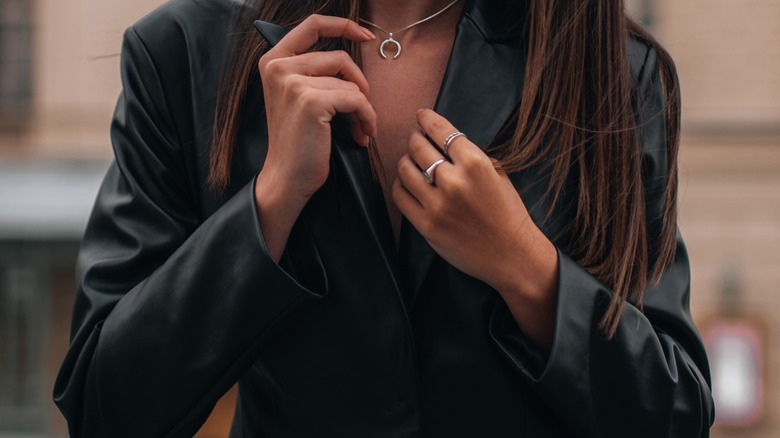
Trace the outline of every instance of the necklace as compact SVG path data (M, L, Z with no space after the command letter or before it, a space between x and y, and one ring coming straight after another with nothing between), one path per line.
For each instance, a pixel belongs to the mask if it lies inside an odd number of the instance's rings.
M460 0L454 0L442 9L434 14L420 20L398 30L390 32L375 24L360 17L359 21L375 28L383 32L389 36L379 45L379 51L382 58L387 59L384 49L387 44L393 44L396 48L396 52L392 59L397 59L400 55L402 50L401 43L394 39L394 35L409 29L415 26L426 22L442 14L456 4Z

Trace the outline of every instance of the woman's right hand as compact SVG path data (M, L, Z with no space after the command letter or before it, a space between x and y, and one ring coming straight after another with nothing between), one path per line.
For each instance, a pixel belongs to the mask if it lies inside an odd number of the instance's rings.
M358 42L364 42L376 38L371 32L352 21L344 18L312 15L291 31L260 59L258 66L262 81L268 128L268 152L263 168L255 183L255 197L267 246L276 260L280 257L292 225L306 202L324 183L328 176L331 145L331 121L337 113L348 113L352 120L352 133L356 143L367 146L369 137L376 136L376 114L370 103L368 82L359 68L345 51L308 52L321 37L342 38Z

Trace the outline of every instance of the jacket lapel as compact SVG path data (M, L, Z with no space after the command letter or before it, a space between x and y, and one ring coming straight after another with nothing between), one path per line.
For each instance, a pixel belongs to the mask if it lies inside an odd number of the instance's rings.
M332 123L332 131L331 176L337 186L337 197L340 204L342 197L347 195L343 191L344 186L349 186L359 208L364 214L373 242L380 249L381 257L398 297L403 301L396 273L398 272L396 250L391 231L391 227L384 203L383 193L378 183L374 180L366 149L355 144L351 136L350 120L343 114L337 114ZM283 27L267 22L255 21L255 26L272 46L276 45L288 31Z
M352 138L349 118L339 113L333 121L332 166L331 172L338 176L336 183L340 189L344 186L349 186L355 198L367 221L372 237L373 242L379 249L386 269L393 282L393 286L399 296L403 300L397 276L398 270L398 259L381 187L374 178L366 149L357 145Z
M523 14L516 6L525 2L490 0L467 1L462 18L459 22L450 58L434 109L449 120L473 142L482 148L487 147L518 105L522 89L525 63L525 49L517 41L521 38ZM341 180L336 184L349 186L362 210L371 230L373 242L381 252L387 270L401 299L410 308L436 255L424 238L404 218L397 257L381 188L373 178L366 150L356 145L351 138L348 119L341 114L334 119L333 166ZM404 280L403 286L399 282L399 272Z
M490 143L518 106L522 90L526 56L524 45L518 43L522 29L522 16L519 11L506 11L497 0L476 0L466 4L463 17L458 26L451 55L439 93L435 111L447 119L459 130L467 134L468 139L484 150ZM406 292L411 307L436 256L429 244L405 218L402 225L399 251Z

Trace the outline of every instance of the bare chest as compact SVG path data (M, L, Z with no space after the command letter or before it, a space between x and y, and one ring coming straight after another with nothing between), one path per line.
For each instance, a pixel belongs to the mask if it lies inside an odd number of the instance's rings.
M416 111L421 108L434 108L444 74L452 43L451 38L405 47L402 56L396 59L382 59L374 46L363 47L363 71L370 84L371 102L376 112L378 133L376 141L381 158L385 179L382 184L389 215L397 238L400 225L400 214L393 203L390 193L392 184L396 177L396 166L398 161L407 151L407 142L412 132L419 129L416 122Z

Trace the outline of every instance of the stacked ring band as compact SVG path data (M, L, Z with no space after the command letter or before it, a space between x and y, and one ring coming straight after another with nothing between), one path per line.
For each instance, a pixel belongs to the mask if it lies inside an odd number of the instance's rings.
M457 138L463 136L461 137L465 137L467 136L463 133L459 131L456 131L447 136L443 144L443 150L444 154L448 156L448 149L451 143Z

